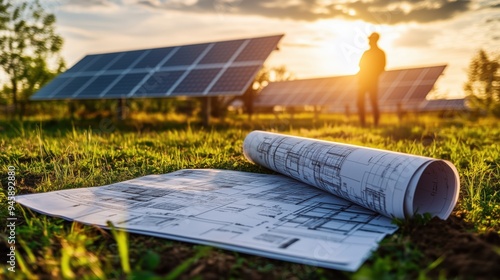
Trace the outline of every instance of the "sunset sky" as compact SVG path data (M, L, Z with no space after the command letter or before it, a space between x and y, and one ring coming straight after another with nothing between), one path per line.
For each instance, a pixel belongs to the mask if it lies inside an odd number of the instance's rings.
M448 64L445 75L438 80L437 87L439 95L450 98L463 96L462 86L466 79L466 69L472 57L481 47L489 52L500 52L500 1L478 0L465 1L433 0L412 0L404 1L382 0L42 0L44 7L57 16L57 31L66 39L62 54L70 67L86 54L168 46L280 34L285 34L278 52L274 52L265 63L270 66L284 65L299 78L305 78L352 74L356 73L358 61L363 51L368 47L366 37L375 30L381 34L380 46L387 52L387 69L392 69L443 64Z

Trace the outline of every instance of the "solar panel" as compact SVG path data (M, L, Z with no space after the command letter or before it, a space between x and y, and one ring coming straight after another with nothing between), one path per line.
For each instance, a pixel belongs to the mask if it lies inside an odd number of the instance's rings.
M74 77L61 88L58 90L53 92L53 94L52 98L67 98L71 97L74 93L86 84L92 79L96 77L94 76L82 76L78 77Z
M266 59L277 46L283 35L271 36L225 41L150 49L87 55L67 71L54 79L34 95L31 99L38 100L77 99L102 99L189 96L242 95L251 84Z
M98 56L89 66L84 69L84 71L99 71L104 69L113 62L121 56L124 54L122 53L109 53L111 54L106 54Z
M345 112L347 107L352 112L356 112L357 82L357 78L355 75L343 76L309 79L279 82L270 83L259 95L254 106L268 107L273 106L316 106L327 107L334 112ZM396 111L399 105L401 109L410 110L416 110L423 101L439 77L445 69L446 65L426 67L408 69L392 70L384 72L380 78L379 85L379 92L378 96L380 109L386 112Z
M178 66L187 66L193 64L201 55L207 48L208 44L202 44L196 45L185 46L181 48L177 49L177 50L161 67Z
M72 78L68 77L63 77L59 79L56 79L52 82L43 88L46 89L40 93L38 96L40 99L48 98L55 92L57 92L69 82Z
M210 90L210 93L215 94L223 95L224 94L233 94L244 91L247 89L252 80L244 80L239 77L248 76L254 76L259 70L261 66L244 66L240 67L228 67Z
M106 92L110 85L116 81L119 76L118 74L114 74L110 75L104 75L98 76L89 83L85 85L77 93L80 98L87 99L91 99L96 96L100 95Z
M141 86L132 94L137 97L144 96L148 96L152 97L157 96L165 96L169 90L179 79L186 71L159 71L150 76L146 82L141 84Z
M422 103L419 110L429 112L434 111L466 111L469 109L467 105L467 100L463 98L459 99L443 99L427 100Z
M202 95L205 90L218 73L223 69L220 68L213 69L196 69L191 71L174 90L175 92L182 93L190 95Z
M216 43L203 58L200 62L200 64L204 64L223 63L227 62L242 44L245 40L237 40L233 41Z
M264 61L267 57L276 47L281 37L275 36L271 38L257 38L250 41L248 43L242 51L238 55L235 60L236 62L249 61L260 60Z
M127 97L130 92L134 89L134 87L146 77L147 73L130 73L125 75L123 75L107 92L106 91L104 96L107 97L123 97L121 98Z
M108 70L123 70L128 68L141 57L144 53L145 52L139 51L130 51L132 52L127 52L123 54L120 58L112 63L108 68Z
M155 68L162 60L163 59L167 58L168 60L169 55L172 53L174 48L166 47L168 48L164 48L152 49L148 51L144 51L144 57L132 68L137 69L148 69Z
M84 70L96 60L98 56L96 55L88 55L78 62L72 67L65 72L68 73L82 71Z

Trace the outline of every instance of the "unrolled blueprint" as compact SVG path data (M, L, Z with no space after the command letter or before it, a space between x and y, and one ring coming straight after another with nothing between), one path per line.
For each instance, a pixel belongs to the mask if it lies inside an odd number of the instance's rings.
M434 215L446 217L455 194L449 191L457 180L452 165L443 161L297 137L254 131L245 138L243 151L250 160L283 174L279 175L263 174L226 170L202 169L187 169L161 175L150 175L104 186L16 196L18 202L39 212L106 228L108 220L117 227L131 232L213 246L283 260L349 271L356 271L376 248L383 237L397 230L390 217L404 217L406 213L431 210ZM412 201L411 207L404 206L404 201ZM422 199L434 198L426 203L434 206L427 206ZM410 193L412 200L405 198Z
M397 228L389 219L367 209L282 175L273 175L224 170L201 169L197 170L183 170L162 175L151 175L101 187L74 189L20 196L16 200L24 205L46 214L104 227L109 220L117 227L132 232L214 246L267 257L350 271L356 270L377 246L378 242L386 235L394 232Z

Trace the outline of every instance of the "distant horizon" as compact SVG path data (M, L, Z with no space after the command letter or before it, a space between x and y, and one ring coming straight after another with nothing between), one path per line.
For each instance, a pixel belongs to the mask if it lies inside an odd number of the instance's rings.
M500 19L497 15L500 5L494 1L485 0L457 1L442 0L431 3L425 0L408 2L396 2L389 5L386 1L376 0L368 4L361 1L346 3L324 0L313 3L303 1L273 2L225 0L206 1L202 0L176 1L97 0L93 1L65 0L49 0L42 3L47 11L55 14L57 31L65 40L62 54L69 68L86 55L91 54L192 44L285 34L279 46L280 50L272 53L265 65L271 67L284 65L298 79L305 79L356 74L358 68L357 64L362 53L368 46L366 38L374 30L382 34L379 44L387 53L387 70L441 65L446 64L447 68L436 84L438 96L449 98L464 97L463 86L467 78L467 69L471 59L481 48L490 53L499 51L500 39L500 29L496 28Z

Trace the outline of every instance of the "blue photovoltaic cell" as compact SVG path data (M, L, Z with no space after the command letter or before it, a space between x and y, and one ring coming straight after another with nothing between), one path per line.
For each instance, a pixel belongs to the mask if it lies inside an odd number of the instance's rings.
M125 96L129 94L144 78L147 74L148 73L135 73L131 74L127 74L121 77L119 81L110 89L108 91L104 96L104 97L115 96Z
M154 68L175 48L171 47L166 47L168 48L163 48L153 49L149 50L149 52L132 68L137 69L150 68Z
M117 79L119 75L102 75L100 76L99 76L94 80L82 91L77 95L78 98L82 97L87 98L99 98L99 95L103 93L106 88L115 80Z
M234 61L264 61L275 48L277 44L281 38L281 36L276 36L272 37L260 38L252 39Z
M238 41L220 42L215 44L202 59L199 64L225 63L228 62L242 44L244 40L236 40Z
M106 69L106 68L114 59L118 57L118 55L120 55L123 53L110 53L108 54L104 54L98 55L97 59L88 67L83 70L86 71L98 71Z
M108 70L121 70L129 68L144 52L145 51L142 50L138 51L132 51L123 53L123 55L117 60L110 65L107 69Z
M424 80L433 80L440 76L444 70L445 67L441 66L442 67L435 67L429 68L423 79Z
M250 79L243 79L240 77L251 77L259 70L260 66L247 66L243 67L233 67L227 68L223 74L215 84L210 91L212 93L235 92L241 92L247 89L243 87L246 87Z
M410 69L412 70L407 70L402 80L402 82L412 82L418 79L418 78L421 74L422 73L421 69Z
M92 78L95 76L79 76L81 77L76 77L71 80L54 95L53 98L65 98L73 96L80 88Z
M98 56L96 55L87 55L82 59L76 63L76 64L66 71L68 73L83 71L95 61L94 59Z
M413 86L396 86L398 87L394 87L393 91L390 95L390 96L386 98L387 100L392 99L399 101L403 99L411 88Z
M165 95L168 91L182 75L186 71L161 71L155 73L143 84L136 91L134 94L134 97L153 95Z
M174 93L203 93L207 87L221 70L221 68L217 68L213 69L206 69L192 70L179 85L175 88Z
M394 81L398 79L398 78L401 73L400 71L385 71L387 72L383 72L380 79L381 79L379 83L384 83L382 82L388 81L389 83L393 83Z
M162 65L162 67L179 66L191 65L201 54L206 48L207 48L208 44L200 44L196 45L191 45L180 47L175 54Z
M67 77L63 77L59 78L54 79L43 87L37 92L36 97L37 98L43 99L52 95L63 85L71 78Z
M418 85L413 93L410 97L410 99L413 99L422 100L426 98L427 94L431 91L434 86L434 84L422 84Z

